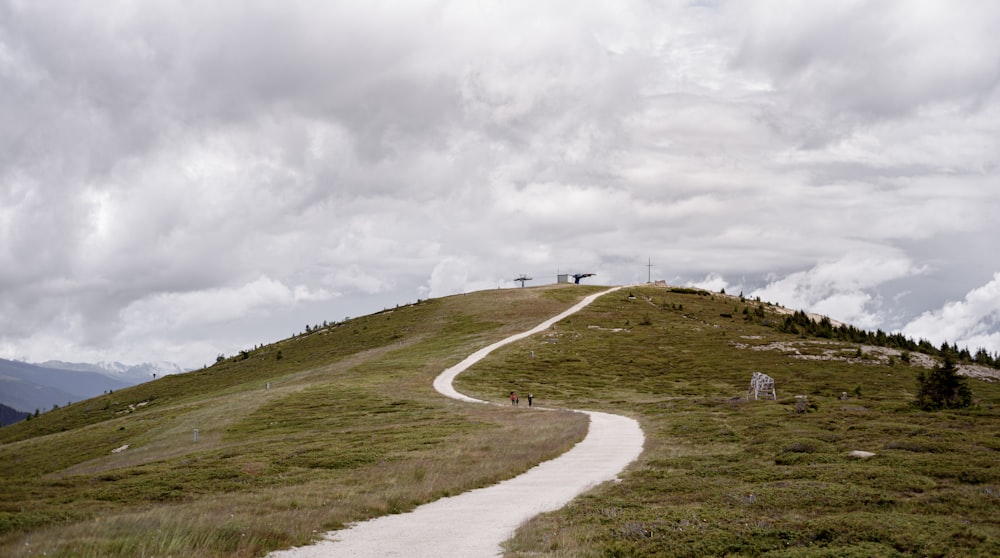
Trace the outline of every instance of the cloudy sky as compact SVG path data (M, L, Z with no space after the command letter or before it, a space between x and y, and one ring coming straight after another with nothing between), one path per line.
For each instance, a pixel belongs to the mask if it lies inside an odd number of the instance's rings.
M33 361L172 361L192 368L258 343L276 341L314 325L427 298L483 289L518 288L512 279L524 272L537 285L554 282L557 273L593 272L590 284L622 284L657 279L738 293L822 313L858 326L1000 351L1000 4L994 1L687 1L529 2L75 1L0 0L0 357Z

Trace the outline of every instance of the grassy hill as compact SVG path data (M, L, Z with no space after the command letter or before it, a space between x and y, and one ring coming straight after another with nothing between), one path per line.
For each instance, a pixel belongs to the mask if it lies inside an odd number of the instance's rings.
M434 376L478 348L531 327L565 309L594 288L558 288L491 291L422 302L339 323L241 354L202 370L172 376L57 409L0 431L0 556L258 556L269 550L307 542L319 533L361 519L409 509L420 503L497 482L567 450L586 434L586 419L574 413L516 413L510 408L463 404L441 397L430 387Z
M458 390L480 397L510 384L531 392L544 404L612 411L637 418L648 435L645 453L621 483L601 487L558 512L542 516L520 530L508 556L609 557L644 556L1000 556L1000 383L970 379L975 405L962 411L923 412L914 407L918 358L893 351L780 332L786 315L781 308L702 291L641 287L603 297L547 334L501 349L457 380ZM752 372L763 372L775 378L778 400L746 400ZM851 459L852 450L872 451L871 459Z
M970 409L923 412L913 406L919 359L853 344L788 333L778 308L723 295L648 286L608 295L544 333L502 348L458 378L458 390L500 403L511 389L534 394L536 405L605 410L635 417L647 432L646 452L620 482L603 486L556 513L547 514L524 526L510 544L509 555L555 557L757 555L793 556L1000 555L1000 384L976 380L971 385L976 402ZM410 509L417 504L509 477L569 447L586 433L582 416L452 402L432 392L432 378L479 347L533 326L601 288L561 285L483 292L431 300L332 325L233 357L206 369L162 379L55 410L0 431L0 555L145 556L252 556L307 540L351 521ZM746 390L754 370L775 377L778 401L746 401ZM871 459L849 459L852 449L874 452Z

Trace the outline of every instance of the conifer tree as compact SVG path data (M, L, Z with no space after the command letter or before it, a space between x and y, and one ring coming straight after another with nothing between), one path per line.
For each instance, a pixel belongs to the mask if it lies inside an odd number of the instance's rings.
M965 378L958 375L958 371L951 353L945 353L944 364L936 366L928 373L920 372L918 376L918 386L917 405L924 410L935 410L945 408L961 408L971 406L972 394Z

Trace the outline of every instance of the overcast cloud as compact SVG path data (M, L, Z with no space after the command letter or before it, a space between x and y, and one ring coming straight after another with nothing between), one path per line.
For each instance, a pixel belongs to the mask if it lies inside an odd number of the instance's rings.
M0 357L33 361L168 360L190 367L301 331L306 327L425 298L489 288L517 288L512 278L526 272L534 285L554 282L557 272L595 272L589 283L619 284L658 279L747 294L867 327L1000 352L1000 169L1000 2L816 1L563 2L41 1L0 1Z

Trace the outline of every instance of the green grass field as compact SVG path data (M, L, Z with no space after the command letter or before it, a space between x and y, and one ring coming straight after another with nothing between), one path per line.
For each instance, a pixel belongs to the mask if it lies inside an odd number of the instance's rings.
M729 296L646 286L611 293L543 333L501 348L457 379L456 388L475 397L502 402L509 390L535 394L535 405L612 411L639 419L648 437L644 454L616 483L601 486L563 509L528 522L508 544L508 557L743 556L1000 556L1000 383L972 380L973 408L925 413L913 406L918 368L898 359L879 359L854 345L778 332L776 308ZM206 369L162 379L55 410L0 431L0 556L261 556L269 550L300 544L354 520L408 510L420 503L505 479L567 449L585 434L585 418L575 413L529 413L519 409L457 403L437 395L430 386L435 375L482 346L533 326L601 288L563 285L487 291L426 301L335 324L233 357ZM775 377L778 400L746 401L746 390L754 370ZM871 459L849 459L852 449L874 452Z
M509 556L597 557L654 556L998 556L1000 547L1000 384L972 380L976 405L963 411L922 412L913 407L917 370L901 363L856 358L859 347L781 334L765 323L781 322L767 307L764 320L743 320L743 307L753 310L758 304L722 295L690 294L648 287L608 295L546 334L501 350L459 378L457 389L479 396L511 384L532 393L542 404L604 410L638 418L647 434L646 452L619 484L604 485L561 511L542 516L523 528L509 545ZM754 370L775 377L778 400L747 401L745 395ZM793 345L802 353L843 355L829 360L804 359L789 351ZM877 455L864 461L847 457L852 450L871 451Z
M240 355L203 370L173 376L58 409L0 431L0 556L259 556L270 550L303 543L349 522L410 509L418 504L508 478L568 449L586 434L586 418L574 413L518 413L506 407L461 404L441 397L430 387L434 376L478 348L531 327L570 306L585 290L567 288L496 291L425 301L337 324Z

